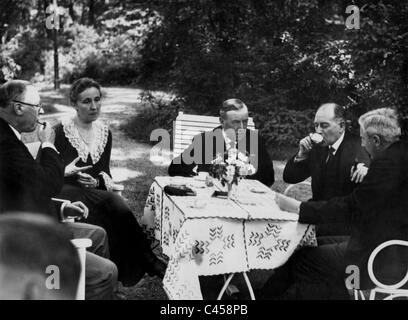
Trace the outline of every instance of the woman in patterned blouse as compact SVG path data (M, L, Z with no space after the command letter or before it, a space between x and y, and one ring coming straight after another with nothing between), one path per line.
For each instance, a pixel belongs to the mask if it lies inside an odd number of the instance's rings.
M73 106L76 110L76 116L57 125L55 129L56 134L55 145L65 162L65 184L59 197L73 201L81 201L86 204L89 209L89 215L86 222L104 227L108 235L111 260L117 264L120 280L124 286L130 286L136 284L146 272L150 275L156 275L162 278L166 267L164 263L156 257L150 248L150 244L132 212L122 197L112 192L113 184L110 171L110 160L112 144L112 134L107 125L98 119L100 115L102 94L100 85L94 80L87 78L83 78L76 81L72 86L70 92L70 99Z

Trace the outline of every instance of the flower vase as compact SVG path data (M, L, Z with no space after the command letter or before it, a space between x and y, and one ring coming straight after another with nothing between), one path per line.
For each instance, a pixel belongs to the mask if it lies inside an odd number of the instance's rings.
M230 200L232 196L232 190L233 186L232 183L227 183L227 199Z

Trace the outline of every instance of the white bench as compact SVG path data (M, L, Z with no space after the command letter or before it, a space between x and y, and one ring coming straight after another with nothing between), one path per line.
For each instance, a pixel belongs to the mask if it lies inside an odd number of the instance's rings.
M173 123L173 157L177 157L179 155L191 144L193 137L203 132L210 131L219 126L220 126L219 117L187 114L182 113L180 111L176 119ZM251 116L248 120L248 129L255 129L255 125Z

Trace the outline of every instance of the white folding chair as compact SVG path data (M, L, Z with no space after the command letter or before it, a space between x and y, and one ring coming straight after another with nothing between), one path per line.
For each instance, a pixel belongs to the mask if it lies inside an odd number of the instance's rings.
M405 297L408 299L408 289L401 289L401 287L408 283L408 265L407 268L407 272L403 279L396 284L388 285L381 283L376 277L373 270L373 264L375 259L379 252L386 248L390 246L397 245L404 246L408 247L408 241L398 240L390 240L381 244L374 249L369 258L367 267L369 276L371 280L376 286L374 289L368 290L360 290L354 289L354 296L355 300L366 300L365 291L369 293L368 300L375 300L377 292L387 296L381 300L392 300L396 298Z
M72 239L71 241L72 243L75 247L77 249L80 260L81 270L76 297L76 300L85 300L85 274L86 252L86 248L90 247L92 244L92 240L87 238L84 238L80 239Z
M86 249L92 245L92 239L83 238L81 239L72 239L71 241L77 250L80 260L81 270L76 297L76 300L85 300L85 275L86 269L85 265L86 259ZM25 144L33 158L36 159L42 142L37 141ZM62 202L70 202L68 200L52 198L53 201ZM76 220L73 218L68 218L61 221L62 222L73 222Z

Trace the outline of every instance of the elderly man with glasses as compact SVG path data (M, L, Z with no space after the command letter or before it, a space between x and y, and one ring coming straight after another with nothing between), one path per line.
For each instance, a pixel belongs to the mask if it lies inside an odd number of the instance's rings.
M63 187L64 169L64 164L54 145L55 134L50 124L45 122L38 132L38 137L42 144L42 155L39 161L34 160L26 147L21 141L21 133L35 131L39 122L38 115L41 109L40 97L35 87L24 81L12 80L0 86L0 214L8 212L24 212L34 214L45 214L51 216L58 217L57 211L66 213L68 209L72 212L81 213L86 217L89 209L83 204L78 202L67 205L63 211L51 203L51 198L57 195ZM117 269L115 264L106 259L109 255L106 232L101 227L80 223L64 224L71 232L74 238L90 238L93 243L90 251L96 254L87 253L86 260L86 299L112 299L117 279ZM23 237L23 241L27 241L22 234L16 234L17 237Z

